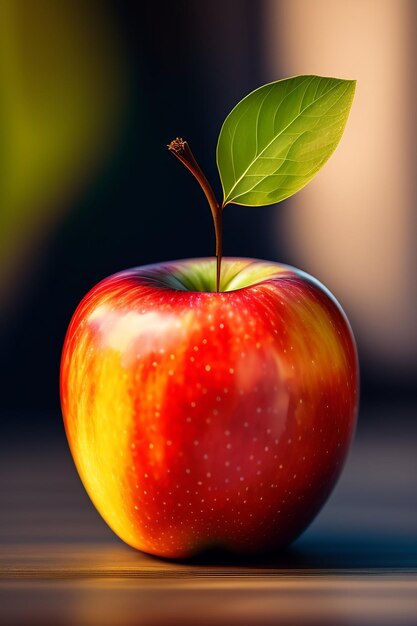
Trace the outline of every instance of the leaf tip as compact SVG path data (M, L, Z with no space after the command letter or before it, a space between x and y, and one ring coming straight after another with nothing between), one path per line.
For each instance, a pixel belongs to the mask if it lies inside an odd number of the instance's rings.
M352 94L354 94L356 89L357 81L356 79L345 79L345 81L348 85Z

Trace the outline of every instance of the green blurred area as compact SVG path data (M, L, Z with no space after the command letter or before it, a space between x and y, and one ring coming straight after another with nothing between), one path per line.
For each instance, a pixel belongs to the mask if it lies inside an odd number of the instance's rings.
M19 275L36 263L37 248L72 205L73 198L95 171L119 136L128 94L128 70L120 34L107 4L103 2L75 0L68 2L48 0L0 0L0 293L1 311L6 311L18 289Z

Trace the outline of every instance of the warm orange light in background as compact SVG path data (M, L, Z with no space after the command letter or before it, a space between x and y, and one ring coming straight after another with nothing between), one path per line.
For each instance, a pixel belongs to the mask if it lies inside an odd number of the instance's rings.
M388 358L392 364L417 360L415 321L417 311L415 281L416 259L413 231L415 220L413 213L414 171L411 120L415 123L412 100L415 65L412 44L416 33L412 0L313 0L269 0L266 5L265 35L269 78L273 80L281 75L315 74L357 79L356 95L347 129L338 150L317 178L285 208L286 237L300 266L320 278L339 296L351 315L361 342L375 358Z
M22 291L18 281L37 264L40 244L47 240L53 227L57 225L65 211L73 207L74 196L102 161L118 134L127 97L127 68L117 27L103 4L95 1L86 3L79 0L71 2L0 0L0 112L1 142L0 177L0 311L4 312L12 297Z

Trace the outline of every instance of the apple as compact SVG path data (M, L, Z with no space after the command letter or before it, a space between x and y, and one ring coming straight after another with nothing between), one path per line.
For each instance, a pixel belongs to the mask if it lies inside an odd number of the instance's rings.
M261 552L289 544L306 528L328 497L342 469L355 426L358 396L358 363L354 340L348 321L337 301L317 280L289 266L255 260L227 258L223 260L221 291L215 293L216 263L211 259L195 259L134 268L108 277L92 289L80 303L69 326L62 355L61 396L66 433L77 469L91 500L113 531L130 546L156 555L175 558L188 557L208 547L222 547L238 553Z
M355 90L355 81L315 76L299 76L262 86L244 98L224 120L217 146L217 160L224 198L220 203L186 141L176 137L167 148L192 173L204 192L212 214L216 240L216 259L193 259L135 268L104 279L85 296L74 314L65 339L61 367L61 401L67 437L78 472L95 506L115 533L129 545L152 554L174 558L186 558L212 546L240 553L262 552L287 545L304 530L328 497L341 471L354 431L358 400L358 361L350 324L334 297L314 278L286 265L240 258L222 258L222 212L229 203L257 206L281 201L304 187L336 149L346 123Z

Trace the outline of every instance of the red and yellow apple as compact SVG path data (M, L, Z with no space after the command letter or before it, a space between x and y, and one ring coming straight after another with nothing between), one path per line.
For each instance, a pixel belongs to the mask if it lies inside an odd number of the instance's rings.
M295 539L316 515L330 493L340 473L354 431L358 397L358 363L353 336L344 313L332 295L317 280L291 267L259 261L225 258L223 264L221 291L215 293L216 265L213 259L188 260L132 269L107 278L91 290L78 306L67 332L61 365L61 400L68 441L82 481L95 506L115 533L131 546L152 554L168 557L187 557L213 545L241 553L259 552L283 546Z

